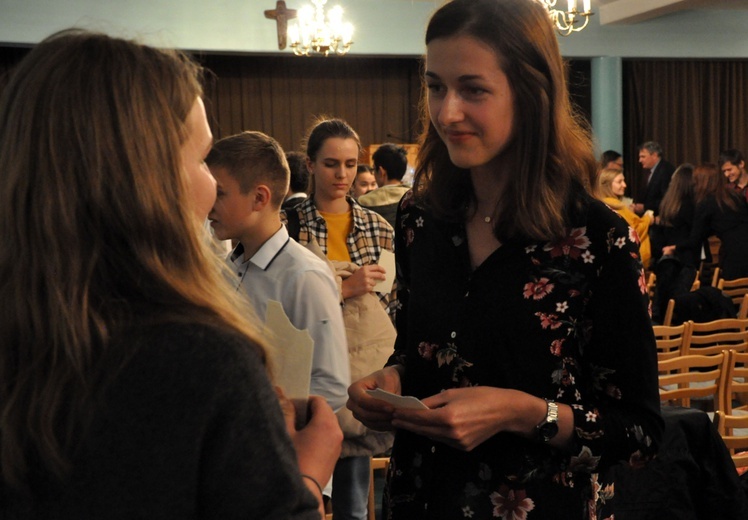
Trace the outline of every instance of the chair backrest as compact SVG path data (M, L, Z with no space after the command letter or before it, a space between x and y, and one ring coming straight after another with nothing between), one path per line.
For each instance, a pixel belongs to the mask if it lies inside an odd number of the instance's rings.
M720 271L720 267L714 267L713 270L712 280L711 285L714 287L718 287Z
M748 292L748 277L734 279L733 280L719 279L717 286L723 293L732 299L737 308L742 302L743 298Z
M650 272L647 281L647 289L649 296L650 300L654 298L655 289L656 283L656 276L654 272Z
M748 350L748 320L744 319L729 318L705 322L690 322L688 338L683 347L683 354L701 354L708 355L720 352L726 349L730 349L742 352Z
M748 415L748 352L738 352L730 349L727 353L727 361L725 367L725 373L722 379L723 409L725 414L732 414L737 410ZM737 404L733 404L734 399Z
M663 320L663 325L668 326L672 325L672 321L675 307L675 300L671 298L668 302Z
M690 322L685 323L677 326L661 325L657 325L653 326L654 335L656 340L658 361L680 356L682 353L683 346L689 332Z
M737 318L740 319L744 319L748 318L748 294L746 294L741 301L741 303L737 314Z
M691 406L691 398L712 398L714 410L724 410L722 379L724 375L727 356L724 352L711 355L684 355L664 360L658 362L660 395L661 401L668 401L674 404L686 407Z
M725 414L722 410L717 410L714 416L714 422L721 437L730 452L733 461L736 467L743 467L748 466L748 415L735 415Z

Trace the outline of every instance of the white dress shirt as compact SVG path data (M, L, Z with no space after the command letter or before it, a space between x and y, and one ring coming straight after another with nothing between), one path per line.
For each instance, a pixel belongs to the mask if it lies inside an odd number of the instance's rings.
M240 243L229 256L229 265L234 272L237 289L243 291L251 301L260 319L265 319L268 300L274 300L280 302L291 323L298 329L308 331L314 343L310 393L322 396L336 412L347 402L347 389L350 384L350 371L346 336L337 286L330 269L326 263L289 237L286 227L281 225L280 229L246 262L243 257L243 247Z

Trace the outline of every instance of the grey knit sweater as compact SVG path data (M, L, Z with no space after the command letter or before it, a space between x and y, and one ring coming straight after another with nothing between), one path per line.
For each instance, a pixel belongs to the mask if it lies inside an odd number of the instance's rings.
M0 519L198 519L319 519L316 500L308 491L299 474L294 449L286 433L282 413L260 360L246 340L203 325L168 324L139 329L118 340L137 352L102 393L95 419L73 460L73 471L62 484L49 478L37 469L31 478L32 492L24 494L11 491L0 482Z

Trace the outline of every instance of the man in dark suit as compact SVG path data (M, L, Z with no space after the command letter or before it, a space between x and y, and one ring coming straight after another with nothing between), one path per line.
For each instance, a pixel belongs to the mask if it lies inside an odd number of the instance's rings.
M644 169L645 179L639 194L638 201L632 207L637 214L641 215L648 210L652 210L655 215L658 215L660 203L666 192L675 169L671 163L662 158L662 149L660 145L652 140L643 144L639 148L639 162Z

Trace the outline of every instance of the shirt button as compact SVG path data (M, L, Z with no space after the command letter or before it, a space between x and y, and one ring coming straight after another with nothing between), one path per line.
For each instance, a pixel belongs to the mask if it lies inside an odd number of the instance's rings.
M431 452L432 454L435 453L436 449L435 446L432 446L431 448Z
M428 503L424 503L424 509L427 510L428 508Z
M243 273L239 272L236 274L240 277L241 277Z
M467 291L464 296L466 299L469 295L469 291Z
M450 335L452 339L456 338L457 334L457 333L453 331Z

